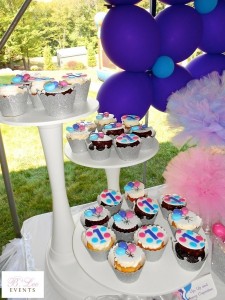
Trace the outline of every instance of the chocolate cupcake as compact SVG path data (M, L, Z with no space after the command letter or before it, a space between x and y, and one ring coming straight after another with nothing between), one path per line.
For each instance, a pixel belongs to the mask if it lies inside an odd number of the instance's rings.
M84 228L88 228L95 225L100 225L107 226L109 220L111 216L108 210L104 208L104 207L97 204L96 204L92 206L84 210L84 211L81 215L80 219L81 223L84 227Z
M169 214L175 209L180 209L184 207L186 207L187 203L185 198L181 197L180 195L174 194L167 194L162 197L161 207L162 213L165 219L167 219Z
M140 137L142 142L141 149L142 150L148 150L150 149L152 145L153 137L155 137L156 132L155 131L152 127L145 125L136 125L131 127L130 132L131 133L135 134Z
M89 140L92 142L88 145L88 151L90 155L93 160L104 160L110 157L111 150L112 144L112 138L106 135L102 132L98 132L100 133L93 133L89 136Z
M159 206L156 200L154 200L150 198L145 197L141 197L135 202L134 209L135 214L139 217L143 225L146 225L153 224L157 215L159 210Z
M121 160L130 161L137 159L139 155L141 147L141 140L137 135L131 134L120 134L114 141L114 145L116 149L117 153Z
M111 138L115 138L123 133L124 133L124 128L122 124L123 123L112 123L104 125L103 129L102 130L105 134L110 136Z
M115 232L117 240L123 240L127 242L132 242L134 237L134 234L137 230L141 224L140 219L136 216L132 210L121 210L113 216L110 221L111 227L111 229Z
M180 266L185 269L191 271L195 271L201 268L201 267L207 256L206 244L206 240L203 237L203 236L190 230L180 230L180 229L176 231L175 239L176 237L176 242L174 242L173 247L174 252L177 260Z

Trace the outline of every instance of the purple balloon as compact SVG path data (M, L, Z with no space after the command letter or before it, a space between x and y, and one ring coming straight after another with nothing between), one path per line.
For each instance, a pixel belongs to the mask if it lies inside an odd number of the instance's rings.
M159 13L156 17L156 21L159 27L160 31L161 42L160 51L160 55L165 55L171 57L175 62L179 62L184 60L190 56L194 52L198 46L202 35L202 21L200 15L192 7L185 5L174 5L165 9Z
M111 60L114 63L121 68L128 71L138 72L145 71L151 68L159 54L160 40L158 27L153 17L145 10L137 6L131 5L120 5L122 6L113 7L107 14L103 22L101 32L101 42L106 54Z
M185 4L190 2L194 0L161 0L159 1L165 3L169 5L180 4Z
M222 74L223 70L225 70L225 55L221 54L203 54L198 56L189 63L186 68L191 73L192 77L198 79L214 71L216 71L221 74Z
M186 85L192 78L191 74L183 67L176 65L173 73L170 77L166 78L158 78L154 76L152 76L153 86L153 99L152 106L153 106L157 109L163 112L166 110L167 102L168 97L174 92L180 89Z
M104 1L112 5L117 5L115 6L120 5L126 5L135 4L141 1L142 0L106 0Z
M213 54L217 54L225 52L225 40L224 36L225 26L225 1L222 1L218 2L217 7L211 12L207 14L200 14L201 20L202 18L203 28L203 33L198 47L205 52Z
M114 114L118 121L120 121L122 115L129 114L134 114L139 116L142 118L147 112L152 101L153 96L152 89L152 81L149 75L145 73L132 72L122 71L124 72L117 73L109 77L102 85L98 93L97 98L99 102L99 112L105 112L107 111Z

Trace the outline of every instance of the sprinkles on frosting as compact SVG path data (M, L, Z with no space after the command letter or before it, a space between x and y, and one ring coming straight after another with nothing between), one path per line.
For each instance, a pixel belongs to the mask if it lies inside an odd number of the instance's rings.
M201 235L190 230L182 230L178 229L176 232L176 239L180 244L186 248L190 249L197 250L201 249L205 247L205 240Z
M179 205L183 206L186 205L186 200L180 196L176 194L168 194L164 195L162 200L166 203L170 205L179 206Z

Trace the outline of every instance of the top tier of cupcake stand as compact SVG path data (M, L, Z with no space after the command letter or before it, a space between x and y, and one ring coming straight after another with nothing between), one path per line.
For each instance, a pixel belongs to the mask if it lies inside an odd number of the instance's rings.
M74 106L74 112L66 118L54 118L46 115L45 110L33 110L30 106L26 113L20 116L14 117L4 117L0 116L0 122L6 124L14 126L37 126L39 131L48 170L52 194L53 208L53 218L52 235L46 255L46 274L55 290L65 299L84 299L88 295L96 296L101 295L112 295L124 293L130 293L123 286L118 289L98 280L91 278L89 273L84 266L81 267L76 256L76 251L78 246L75 238L76 228L75 224L79 218L79 214L72 215L70 209L66 192L64 171L62 127L63 123L72 121L77 118L82 118L94 112L98 109L98 102L94 100L89 100L85 103L79 103ZM65 150L66 155L75 163L94 168L105 168L109 187L119 189L119 174L120 168L138 164L143 162L154 156L158 150L158 142L154 138L152 150L146 153L142 152L138 159L131 162L121 161L113 149L111 157L108 161L100 162L96 162L87 157L87 153L79 156L72 153L67 143ZM156 291L149 288L147 295L155 295ZM131 289L131 294L139 294L138 290ZM187 277L188 282L194 278L196 274ZM162 290L158 290L157 294L161 294ZM163 292L171 292L169 290Z

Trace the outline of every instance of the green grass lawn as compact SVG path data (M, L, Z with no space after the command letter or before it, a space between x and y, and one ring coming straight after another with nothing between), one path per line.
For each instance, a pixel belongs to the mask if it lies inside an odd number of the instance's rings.
M44 156L37 127L17 127L1 124L1 128L13 190L21 226L23 221L35 215L44 213L52 210L52 199L47 171ZM106 177L103 169L93 169L77 165L69 161L64 155L65 175L66 186L69 202L71 206L89 202L96 200L97 195L106 187ZM157 132L156 136L160 144L160 149L156 156L147 162L147 187L158 185L163 183L162 174L169 160L179 152L170 142L174 133L168 127L166 120L166 115L150 107L149 116L149 123ZM0 249L11 239L15 238L10 215L3 180L1 175L0 184L0 209L1 213L0 224ZM129 181L138 180L142 180L143 176L143 163L129 168L122 168L121 172L120 181L121 191L123 191L123 186ZM72 123L63 125L63 142L66 143L66 132L65 127ZM96 92L90 90L90 97L96 96ZM86 119L93 120L96 114L93 114Z

